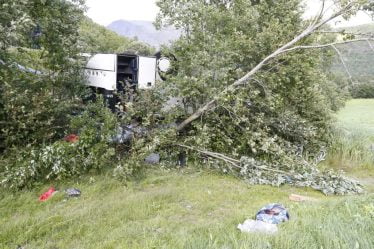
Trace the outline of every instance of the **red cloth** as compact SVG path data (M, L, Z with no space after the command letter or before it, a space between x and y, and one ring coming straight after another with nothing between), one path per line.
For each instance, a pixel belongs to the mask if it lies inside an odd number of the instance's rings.
M79 141L79 136L75 134L71 134L67 136L64 138L64 141L72 143L75 143Z
M49 198L53 196L53 195L56 191L52 186L49 190L41 195L40 194L39 201L45 201L49 199Z

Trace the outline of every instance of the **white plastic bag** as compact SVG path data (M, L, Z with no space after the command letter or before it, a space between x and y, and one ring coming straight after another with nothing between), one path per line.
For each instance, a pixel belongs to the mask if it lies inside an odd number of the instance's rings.
M256 221L251 219L247 219L243 224L239 224L237 228L243 232L253 233L256 232L269 234L273 234L277 233L278 230L277 225L268 223L261 221Z

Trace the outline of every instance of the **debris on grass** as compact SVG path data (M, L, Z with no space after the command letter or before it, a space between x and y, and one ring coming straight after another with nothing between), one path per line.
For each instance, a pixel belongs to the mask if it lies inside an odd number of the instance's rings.
M314 198L309 197L295 194L291 194L289 197L289 200L297 202L315 201L317 200Z
M46 201L52 197L56 192L57 194L57 192L54 187L51 187L47 190L49 191L47 191L41 195L40 194L39 201L45 202L43 201Z
M259 210L256 215L256 220L249 219L245 220L243 224L239 224L237 228L243 232L258 232L268 234L273 234L277 233L278 229L277 225L290 219L289 213L283 205L279 204L269 204Z
M290 217L288 212L284 206L280 204L269 204L259 210L256 216L256 220L257 220L272 224L279 224L287 221L291 218Z
M278 232L278 230L277 225L261 221L256 220L248 219L242 224L239 224L237 228L242 232L250 233L259 232L259 233L274 234Z
M65 192L66 193L68 197L80 197L81 193L82 192L78 189L74 188L68 188L70 189L66 189Z

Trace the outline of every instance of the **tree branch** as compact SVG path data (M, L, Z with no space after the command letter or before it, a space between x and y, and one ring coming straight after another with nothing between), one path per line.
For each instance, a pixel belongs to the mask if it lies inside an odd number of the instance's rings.
M316 33L327 34L340 34L345 35L360 36L374 38L374 34L372 33L356 33L352 32L338 31L316 31Z
M239 170L242 170L243 168L241 165L241 161L236 159L231 158L225 155L219 153L201 150L193 147L180 144L177 145L180 147L185 148L189 150L195 151L199 153L225 162L231 164L235 168ZM269 168L265 166L252 166L254 167L258 169L259 169L276 173L288 175L292 175L292 173L280 170L274 169Z
M332 45L332 47L336 52L337 53L342 64L347 74L352 85L354 85L353 79L351 74L350 73L348 68L340 51L339 51L335 45Z

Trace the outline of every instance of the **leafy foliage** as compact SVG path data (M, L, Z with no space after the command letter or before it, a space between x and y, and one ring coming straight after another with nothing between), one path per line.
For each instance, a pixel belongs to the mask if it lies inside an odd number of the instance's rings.
M295 33L305 29L299 0L261 1L234 0L230 1L213 1L193 0L189 1L159 0L158 4L161 10L157 25L173 25L184 30L184 36L165 52L174 55L174 70L165 85L158 89L133 97L139 101L135 105L127 96L123 96L123 107L127 113L121 117L124 124L134 124L147 132L134 132L133 145L114 146L109 143L116 129L117 117L100 107L89 107L83 114L69 122L71 114L81 107L79 98L83 95L80 52L122 52L131 48L140 53L149 54L151 49L138 42L119 37L83 17L83 2L59 0L23 0L13 4L2 4L0 8L10 14L2 17L1 30L11 29L9 34L0 34L0 75L2 82L0 100L1 129L0 140L6 149L5 168L1 169L1 186L13 188L24 188L46 180L61 179L116 165L114 174L122 178L127 178L142 168L144 158L150 152L158 152L171 163L181 150L176 142L225 154L241 159L242 169L239 175L249 182L276 185L287 183L316 188L327 194L344 194L362 191L359 185L333 173L322 174L313 165L320 160L331 134L332 112L338 109L342 102L339 87L321 68L329 54L303 50L280 56L273 63L269 63L249 82L217 99L217 107L177 135L172 123L185 118L255 66L267 55L294 37ZM16 61L23 55L29 56L44 73L34 74L18 71ZM58 140L72 128L81 135L78 143L70 144ZM183 103L166 110L160 105L165 96L175 96ZM303 45L318 41L320 37L310 37L303 40ZM265 174L260 165L267 165L275 174ZM225 170L228 166L217 163L217 167ZM201 159L195 154L191 153L191 159ZM16 149L25 147L21 152Z
M180 140L193 147L229 155L235 158L251 158L264 163L274 169L284 169L295 176L301 176L298 182L313 182L317 184L316 174L321 181L320 190L327 193L334 193L325 182L334 179L340 179L343 185L344 180L327 174L323 176L314 169L314 163L328 145L332 120L332 111L338 109L342 103L342 96L336 93L337 85L325 75L321 67L325 62L327 54L312 50L300 50L294 53L282 55L274 63L269 64L248 83L220 98L214 110L204 114L199 121L194 122L181 136ZM194 0L187 3L165 0L161 0L157 2L161 10L158 20L158 26L172 24L184 30L186 34L172 46L170 52L176 56L175 66L179 69L168 81L168 88L171 94L182 99L184 107L174 109L182 118L186 118L204 104L211 100L226 87L234 82L283 44L294 38L295 33L300 33L305 27L301 17L300 0L264 1L206 1ZM245 175L254 182L274 183L265 175L256 172ZM346 193L359 191L352 182L336 192ZM302 44L310 44L318 41L319 36L304 39ZM298 166L304 159L306 167ZM277 178L277 174L273 174L271 178ZM309 171L312 177L305 176ZM338 184L333 189L339 189Z
M0 146L9 149L16 146L31 146L54 141L57 137L61 137L68 124L68 117L76 108L79 103L78 97L82 94L82 77L80 72L81 64L78 56L79 50L77 43L79 35L77 31L83 14L83 2L58 0L51 1L33 0L24 0L15 2L1 4L2 8L6 8L1 24L2 29L6 30L10 28L13 31L12 35L3 35L1 42L0 58L5 64L0 65L1 95L0 99L1 131L0 137L4 138ZM35 74L20 70L18 64L19 57L30 58L26 60L33 68L42 69L43 73ZM42 30L37 36L31 35L37 26ZM34 47L36 42L39 50L25 49ZM23 19L28 21L19 22Z
M59 180L71 177L76 177L94 170L101 171L111 165L116 161L115 157L115 147L108 142L113 137L117 127L117 117L101 104L91 104L87 108L81 115L72 119L71 126L72 130L79 134L79 140L75 143L71 143L63 141L57 141L50 145L35 147L20 151L14 151L5 161L5 168L0 178L2 187L18 189L32 186L37 183L41 183L48 180Z
M283 172L279 170L272 170L267 165L252 158L247 158L243 157L241 161L242 168L239 174L251 184L265 184L275 186L279 186L283 184L288 184L300 187L310 187L320 191L327 195L333 195L358 194L363 193L362 186L357 182L349 179L345 177L340 173L333 172L332 170L322 172L306 163L301 160L297 166L294 166L294 163L290 162L293 166L286 168L281 165L277 168L282 168Z
M1 3L0 8L5 14L1 19L1 30L8 30L0 35L1 48L0 53L0 119L0 148L5 151L1 158L1 186L11 188L25 188L47 180L63 179L84 174L93 170L97 171L118 164L124 165L121 154L115 156L118 147L110 143L117 129L118 118L101 104L83 106L81 99L87 93L83 85L84 79L81 73L83 65L78 53L85 52L124 52L129 49L144 54L152 54L152 48L134 40L123 38L83 17L84 6L82 1L55 0L51 1L35 0L23 0L12 3ZM76 143L70 144L61 140L68 132L78 133L81 139ZM136 171L134 165L127 165L120 174L124 177ZM38 70L38 72L32 72L20 65Z

